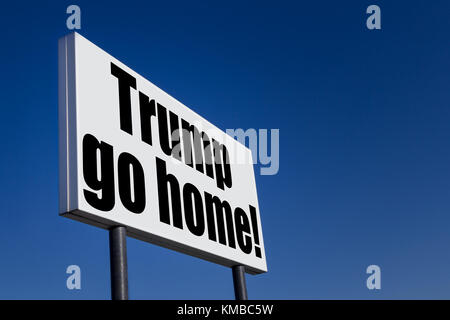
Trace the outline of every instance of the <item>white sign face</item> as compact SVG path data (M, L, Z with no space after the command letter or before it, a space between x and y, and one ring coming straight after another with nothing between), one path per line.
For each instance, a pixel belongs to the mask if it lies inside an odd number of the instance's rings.
M126 226L129 236L227 266L244 265L248 273L254 274L266 272L267 268L253 167L250 150L110 55L77 33L73 33L59 40L59 138L60 214L76 220L107 229L119 225Z

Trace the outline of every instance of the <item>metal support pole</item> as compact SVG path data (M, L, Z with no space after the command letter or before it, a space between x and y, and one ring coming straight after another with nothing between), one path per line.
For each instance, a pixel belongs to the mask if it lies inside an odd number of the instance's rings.
M246 284L245 275L245 267L243 266L233 266L232 269L234 287L235 297L236 300L248 300Z
M110 229L109 232L110 258L111 282L111 300L128 300L128 281L127 262L126 239L126 228L122 226L118 226Z

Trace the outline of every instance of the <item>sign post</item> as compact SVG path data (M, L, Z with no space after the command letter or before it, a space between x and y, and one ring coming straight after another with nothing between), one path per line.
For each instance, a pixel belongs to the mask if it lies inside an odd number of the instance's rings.
M111 227L109 231L110 259L111 285L111 296L112 300L128 300L128 281L126 235L126 228L122 226Z
M58 51L59 105L58 110L59 132L59 215L110 230L112 298L125 300L128 295L126 253L126 236L151 243L215 263L232 268L237 290L236 298L246 299L244 272L255 274L267 272L267 266L251 150L246 147L115 58L77 33L72 33L59 40Z
M236 300L248 300L246 284L245 275L245 267L243 266L233 266L232 269L234 287L235 297Z

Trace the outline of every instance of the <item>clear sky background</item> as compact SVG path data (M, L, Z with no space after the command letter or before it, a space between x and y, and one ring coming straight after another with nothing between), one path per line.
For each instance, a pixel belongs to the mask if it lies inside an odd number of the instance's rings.
M66 7L71 4L80 5L82 14L81 34L222 129L233 128L280 128L280 170L276 176L256 176L269 273L247 277L249 297L255 299L351 299L450 298L450 34L449 1L194 1L78 1L6 2L0 7L1 62L0 93L1 108L0 205L0 299L110 299L108 235L106 231L58 216L57 80L57 40L69 32L66 27ZM129 287L131 299L234 299L231 269L132 239L128 239ZM382 289L376 292L366 289L366 267L372 264L380 265L382 273ZM381 6L382 30L370 31L366 28L366 9L371 3ZM82 290L66 289L66 267L72 264L80 265L82 273Z

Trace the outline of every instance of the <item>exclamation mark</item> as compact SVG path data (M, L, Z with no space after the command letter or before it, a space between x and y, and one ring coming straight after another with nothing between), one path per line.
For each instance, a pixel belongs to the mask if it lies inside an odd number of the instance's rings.
M259 247L260 243L259 238L259 233L257 221L256 210L254 206L249 205L250 211L251 220L252 224L253 234L255 245L255 255L260 258L262 257L261 252L261 248Z

